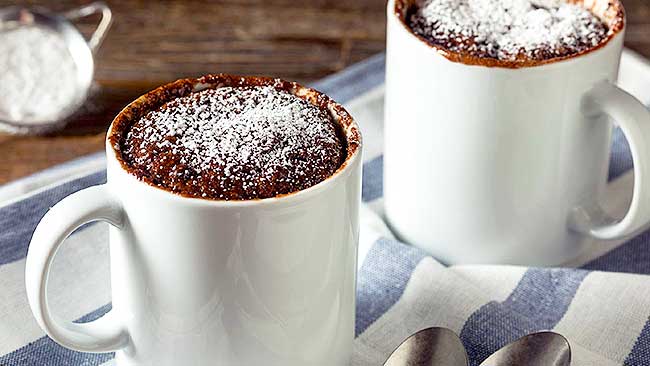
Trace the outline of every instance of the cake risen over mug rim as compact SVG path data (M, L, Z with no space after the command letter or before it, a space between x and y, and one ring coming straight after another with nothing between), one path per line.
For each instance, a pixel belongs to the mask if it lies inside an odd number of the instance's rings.
M589 11L602 21L608 28L607 34L599 44L581 51L563 56L544 59L525 59L508 60L489 57L479 57L466 52L452 50L431 42L428 38L416 33L411 27L408 19L414 10L418 8L418 3L422 0L393 0L393 5L388 10L391 15L396 16L401 26L411 35L423 44L442 56L453 62L469 65L495 68L514 69L542 66L574 59L601 49L607 45L625 29L626 19L625 10L620 0L557 0L561 2L577 5Z
M135 179L152 187L179 197L194 199L198 201L217 202L222 202L230 204L243 204L252 202L285 200L289 197L296 196L302 196L321 189L346 171L348 166L360 158L362 141L358 126L348 112L339 104L323 93L311 88L306 87L294 82L290 82L275 78L251 76L241 76L222 74L211 74L196 78L181 79L157 88L143 95L124 108L116 117L110 127L107 136L107 145L108 153L113 155L127 174ZM343 149L342 162L334 172L321 181L308 187L268 197L237 199L227 199L211 197L202 197L182 192L175 192L168 187L157 184L147 177L138 174L125 156L121 146L129 130L135 123L152 111L158 110L168 102L210 89L218 89L227 87L234 88L261 87L270 87L282 92L286 92L328 113L339 131Z

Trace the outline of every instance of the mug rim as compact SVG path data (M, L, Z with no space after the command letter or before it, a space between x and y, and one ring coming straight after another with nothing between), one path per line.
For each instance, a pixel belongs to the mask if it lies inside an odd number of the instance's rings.
M312 88L305 87L295 82L290 82L277 78L254 76L244 76L224 74L209 74L198 78L184 78L161 86L142 95L124 107L113 120L106 135L106 144L107 156L116 163L120 171L134 181L170 197L184 201L210 205L243 206L266 204L273 204L283 202L289 203L311 197L339 180L348 176L351 170L357 166L361 157L363 146L361 133L357 123L345 108L325 94ZM300 98L327 111L341 129L346 143L346 157L337 170L321 182L304 189L267 198L259 198L243 200L228 200L193 196L174 192L166 188L154 184L131 173L127 164L123 158L119 149L120 140L124 131L133 120L173 99L206 89L215 89L229 87L258 86L271 86L287 91Z
M550 59L540 60L510 61L491 58L483 58L450 50L440 46L432 44L425 38L414 33L406 22L406 14L410 7L413 6L415 0L389 0L387 6L388 16L394 18L400 25L403 31L406 31L409 35L428 48L452 62L469 66L475 66L499 69L523 69L534 68L562 63L563 62L576 60L600 50L611 44L613 40L624 33L626 28L627 23L626 12L621 0L605 0L595 1L590 11L595 12L594 8L601 2L606 1L611 7L605 10L606 14L611 18L608 22L609 33L606 38L596 46L580 52L560 57L555 57ZM585 0L561 0L570 3L584 3ZM600 15L597 16L602 19Z

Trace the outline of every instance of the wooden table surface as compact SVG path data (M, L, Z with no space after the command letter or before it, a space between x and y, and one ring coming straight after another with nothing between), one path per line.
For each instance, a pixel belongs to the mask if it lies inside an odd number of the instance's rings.
M230 0L212 1L160 0L106 0L114 13L114 23L96 58L96 90L81 114L59 133L38 137L20 137L0 134L0 184L80 156L103 149L104 132L112 119L125 104L154 87L179 78L219 72L276 76L305 83L311 82L384 50L385 34L385 0ZM650 58L650 2L646 0L623 0L628 16L626 46ZM87 2L65 0L53 1L20 1L16 3L41 5L56 11L71 9ZM98 19L90 18L78 25L86 35L91 32ZM17 4L13 1L0 0L0 7Z

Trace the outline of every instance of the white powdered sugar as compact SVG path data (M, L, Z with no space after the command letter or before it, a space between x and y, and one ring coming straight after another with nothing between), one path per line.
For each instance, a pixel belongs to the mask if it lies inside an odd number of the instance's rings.
M14 122L27 123L31 121L45 121L49 117L56 116L74 101L76 94L77 70L73 59L63 38L56 33L45 28L34 26L23 26L14 29L6 30L0 30L0 119L6 118Z
M576 4L572 4L561 0L417 0L417 10L410 16L409 24L414 32L435 44L455 52L462 52L477 56L511 61L523 58L536 59L546 59L574 54L595 47L606 38L608 30L606 25L589 11Z
M169 102L161 108L148 113L131 127L121 148L138 175L168 189L197 196L224 199L265 198L306 188L327 178L340 166L343 154L335 123L326 111L287 92L270 87L224 87L200 91Z

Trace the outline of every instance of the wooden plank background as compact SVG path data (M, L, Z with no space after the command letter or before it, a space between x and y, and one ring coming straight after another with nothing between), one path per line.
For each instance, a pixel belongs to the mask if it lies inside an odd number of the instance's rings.
M305 83L316 80L384 50L385 34L385 0L223 0L219 1L151 0L106 0L114 13L114 24L97 56L96 87L84 110L63 131L40 137L20 137L0 134L0 184L103 148L104 132L113 117L127 103L151 88L178 78L219 72L276 76ZM646 0L623 0L628 16L627 46L650 58L650 2ZM81 1L0 1L0 7L11 5L41 5L56 11L64 11L86 3ZM84 34L89 34L97 23L97 18L89 18L78 24Z

